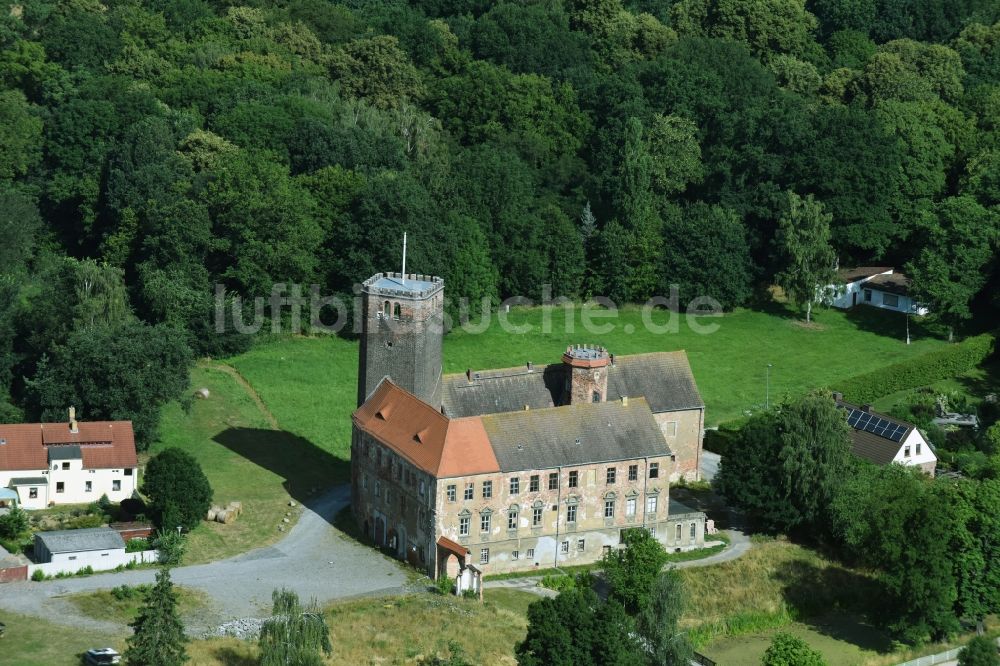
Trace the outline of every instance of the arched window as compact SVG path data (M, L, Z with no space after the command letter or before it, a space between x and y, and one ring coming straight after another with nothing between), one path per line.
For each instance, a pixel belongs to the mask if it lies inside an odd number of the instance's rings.
M387 318L389 317L391 312L390 307L391 309L390 300L389 302L388 300L384 302L383 307L383 315L386 319Z
M395 303L393 307L393 318L396 319L400 319L401 311L401 307L399 303Z

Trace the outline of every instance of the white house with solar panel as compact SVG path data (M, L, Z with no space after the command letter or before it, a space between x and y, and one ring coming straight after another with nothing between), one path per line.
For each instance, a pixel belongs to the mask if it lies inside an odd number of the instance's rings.
M853 453L859 457L878 465L899 464L907 466L917 466L930 476L934 476L937 459L933 450L915 425L873 411L868 404L858 406L845 402L841 393L834 393L833 398L839 408L843 409L849 426Z

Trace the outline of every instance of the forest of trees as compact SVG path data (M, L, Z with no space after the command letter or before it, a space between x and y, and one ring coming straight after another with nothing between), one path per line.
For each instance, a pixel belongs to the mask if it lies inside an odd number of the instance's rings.
M0 16L0 381L0 420L56 417L74 400L85 418L128 416L173 394L193 355L230 353L250 343L245 336L219 335L213 327L214 284L240 296L267 296L274 282L316 284L325 293L351 294L352 285L376 271L399 265L403 230L410 235L410 266L445 277L451 298L539 297L546 282L557 295L639 301L679 283L681 299L707 294L729 308L750 304L788 265L778 232L804 214L829 226L831 248L842 265L878 263L908 268L918 292L953 326L995 305L1000 179L1000 8L994 0L370 0L250 0L245 5L219 0L24 0ZM110 367L137 365L132 396L95 396ZM147 441L156 423L139 432Z

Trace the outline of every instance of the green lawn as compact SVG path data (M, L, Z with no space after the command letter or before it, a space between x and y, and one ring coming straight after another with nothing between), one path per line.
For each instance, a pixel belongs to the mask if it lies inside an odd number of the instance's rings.
M129 598L117 598L110 589L69 595L64 598L75 606L82 614L96 620L119 623L125 631L128 624L133 621L144 603L148 592L144 589L133 588L137 592ZM175 585L174 589L178 600L178 610L183 619L205 610L209 603L208 597L201 591Z
M0 662L7 666L78 666L82 663L81 656L87 649L102 647L112 647L120 651L124 650L126 633L115 635L69 627L49 622L43 619L14 614L0 611L0 622L6 624L5 638L0 639Z
M188 564L218 559L271 543L281 536L278 527L286 513L291 512L293 520L300 509L288 507L289 500L295 498L299 504L310 496L313 490L329 487L332 478L343 478L342 472L334 459L307 441L288 432L273 429L245 389L231 376L221 371L199 366L192 370L192 388L209 388L210 398L193 401L187 411L175 402L164 409L159 442L150 449L151 455L169 446L177 446L189 452L199 461L213 487L215 502L223 505L234 500L243 502L244 512L235 522L228 525L204 522L190 534L184 562Z

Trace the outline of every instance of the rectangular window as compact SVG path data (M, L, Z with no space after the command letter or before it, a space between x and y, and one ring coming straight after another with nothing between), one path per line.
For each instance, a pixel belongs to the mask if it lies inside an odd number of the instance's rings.
M584 551L585 549L585 540L583 539L578 539L577 542L577 550L580 551Z
M488 499L492 498L492 481L484 481L482 484L482 499Z
M918 441L916 444L916 453L917 455L921 455L922 447L922 443Z
M92 492L92 482L90 481L86 481L85 484L85 492Z
M67 558L71 561L76 560L77 558L77 556L70 556Z
M375 497L377 498L381 496L381 488L380 481L376 479L375 486Z
M464 500L470 500L474 499L474 483L467 483L464 490Z
M489 532L491 528L491 514L487 513L481 515L481 532Z
M636 481L638 477L638 464L633 464L628 466L628 481Z
M529 488L530 492L539 492L539 475L533 475L530 477Z
M558 473L550 473L548 477L548 490L558 490Z
M425 493L425 483L422 479L419 483L419 487L418 492L419 496L423 497Z
M692 541L695 540L697 531L697 524L695 523L691 523L690 526L690 538Z
M513 560L518 560L520 556L520 554L518 550L514 550L513 552L512 550L511 556Z
M682 536L682 525L677 523L676 528L676 541L680 541Z
M508 529L513 530L517 529L518 523L518 513L515 511L510 511L508 514Z
M29 498L32 499L36 499L38 496L38 488L36 487L31 487L29 490Z
M116 479L112 481L112 491L120 491L121 489L121 480L117 479Z
M489 548L482 548L480 552L480 564L489 564Z
M911 447L907 444L904 448L904 456L908 458L911 457Z
M652 496L646 498L646 514L655 514L657 510L657 496Z
M567 523L575 523L577 516L577 505L573 504L567 506Z
M534 557L534 548L530 548L526 550L526 558L529 559L533 559Z
M464 516L459 518L459 536L468 536L470 527L470 517Z
M649 468L649 478L654 479L658 478L659 474L659 463L650 463Z
M676 436L677 432L677 421L668 421L663 424L663 432L665 436L671 437Z
M864 292L864 301L869 302L873 301L872 300L872 291L869 289L865 289Z
M894 308L898 306L899 299L897 294L883 293L882 297L883 305Z
M606 499L604 505L604 514L605 518L613 518L615 511L615 503L613 499Z
M578 487L578 471L570 471L568 478L568 488L574 488Z
M626 498L626 517L634 517L636 512L636 502L635 498Z
M64 491L64 482L57 482L56 487L56 492L59 493L63 493Z
M509 481L509 495L515 495L519 494L520 481L519 477L512 477Z
M457 497L457 490L456 485L452 484L447 486L447 502L455 502Z
M124 475L127 476L132 476L134 471L132 468L128 468L124 470Z
M562 554L568 554L569 550L569 541L565 541L561 542L561 547L560 549Z
M70 463L68 462L63 462L62 465L62 469L65 470L69 470L70 468Z
M542 523L542 507L535 507L532 511L532 527L539 527Z
M615 467L609 467L606 471L606 483L609 485L614 484L616 480L616 471L617 471Z

